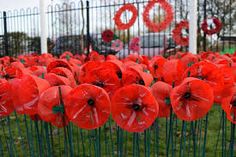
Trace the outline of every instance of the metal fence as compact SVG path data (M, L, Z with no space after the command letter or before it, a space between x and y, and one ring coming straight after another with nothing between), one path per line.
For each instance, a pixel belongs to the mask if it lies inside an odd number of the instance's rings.
M81 0L65 4L52 4L47 7L48 31L48 52L55 54L59 54L66 50L71 51L74 53L81 53L88 43L97 43L96 45L98 50L103 51L103 43L101 41L101 32L107 29L112 29L118 37L126 43L128 43L132 37L147 35L151 39L153 34L145 26L142 19L143 8L147 5L148 0L128 0L124 1L119 0L105 1L107 0L85 1ZM227 51L235 50L236 44L236 13L235 9L236 3L234 0L223 1L219 0L199 0L198 15L198 26L199 30L198 45L198 50ZM27 9L23 9L4 12L0 16L0 53L2 56L7 55L13 56L35 52L40 53L40 45L39 8L29 8ZM126 3L132 3L138 8L138 17L134 25L129 30L123 31L117 30L113 20L116 11ZM167 0L172 4L174 11L174 21L169 28L162 32L154 35L164 35L171 38L172 33L171 33L176 23L184 19L188 19L189 1L187 0ZM212 36L208 36L201 31L200 28L201 23L205 18L215 16L221 19L224 27L220 33ZM165 16L161 8L157 5L151 13L150 17L159 22ZM177 45L175 44L174 51L181 50L187 51L189 47L180 47L176 49ZM129 19L132 14L124 13L125 19ZM154 51L150 48L148 54L149 56ZM106 48L111 45L105 45Z

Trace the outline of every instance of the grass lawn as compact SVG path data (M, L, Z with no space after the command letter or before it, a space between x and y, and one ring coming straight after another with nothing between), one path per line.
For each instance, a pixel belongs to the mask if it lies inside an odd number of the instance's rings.
M152 157L157 156L182 156L200 156L213 157L222 156L222 150L225 156L229 156L229 148L231 132L231 124L227 119L222 116L221 106L214 106L208 115L208 117L195 122L183 122L179 120L172 114L172 118L164 119L157 119L155 123L147 130L143 133L129 133L117 127L113 121L109 120L104 126L99 129L90 131L80 129L72 124L63 129L59 129L41 121L37 122L31 120L25 116L13 115L9 118L0 119L0 156L57 156L78 156L95 157L100 156L104 157L109 156L118 156L122 157L133 156L148 156Z

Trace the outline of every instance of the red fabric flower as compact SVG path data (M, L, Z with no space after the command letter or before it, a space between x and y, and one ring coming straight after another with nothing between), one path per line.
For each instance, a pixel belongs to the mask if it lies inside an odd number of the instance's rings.
M152 93L159 105L159 112L158 117L169 117L170 113L171 106L170 95L172 88L169 84L159 81L155 83L152 87Z
M5 116L9 116L14 110L14 108L12 104L12 101L10 93L10 87L11 89L9 82L4 79L0 79L0 118Z
M66 60L59 59L51 62L50 62L48 66L47 65L47 70L48 74L53 68L59 67L63 67L66 68L72 72L73 73L74 73L72 68Z
M193 77L198 78L205 81L207 83L213 88L214 93L217 93L221 91L223 87L224 83L224 80L222 72L216 65L210 62L206 61L202 61L193 65L186 70L183 76L185 77L183 78L189 77Z
M175 43L181 46L188 46L189 42L189 37L187 37L189 36L185 37L182 35L182 31L183 29L187 29L187 30L189 29L189 25L188 21L181 21L180 23L176 24L176 26L174 30L172 31L173 35L172 34L173 38L173 41L174 39Z
M38 76L39 77L43 77L47 72L46 67L42 66L32 66L28 68L32 73L34 75Z
M79 79L78 79L80 83L84 83L84 80L87 74L95 68L96 68L100 66L101 62L93 61L89 61L87 62L81 66L79 74Z
M102 32L102 37L103 41L107 43L111 42L114 38L114 34L112 30L106 30Z
M66 113L70 121L71 121L75 124L81 128L86 129L95 129L101 127L108 119L110 115L110 100L108 95L105 90L99 87L92 85L86 84L82 84L77 87L70 92L67 97L65 101Z
M120 81L115 71L111 69L107 68L100 68L100 67L93 70L92 70L88 73L86 75L83 81L85 83L87 83L95 85L104 89L109 95L110 96L121 86Z
M183 64L185 68L186 69L199 61L199 60L198 56L195 55L191 53L185 53L180 59Z
M138 37L133 38L130 42L129 46L129 50L134 53L139 53L141 48L140 47L140 38Z
M153 78L151 74L141 71L139 68L135 67L131 67L127 68L123 73L122 78L123 85L138 84L146 86L150 86L153 80Z
M11 95L13 103L14 106L17 113L20 114L34 115L37 114L37 108L39 97L40 94L45 90L50 87L49 83L45 80L35 76L29 75L24 75L21 79L16 78L10 81L11 89Z
M120 40L118 39L114 41L111 46L111 49L117 52L121 51L123 48L123 42Z
M156 118L158 114L159 108L159 106L154 97L151 93L146 87L140 85L132 84L134 85L125 86L121 88L116 92L112 98L112 102L111 109L112 117L117 124L123 129L129 132L142 132L146 129L150 127Z
M134 26L134 24L136 20L138 15L138 11L134 5L129 3L124 5L116 12L116 13L114 17L114 19L116 26L118 30L124 30L129 29L133 24ZM129 21L128 23L123 23L121 19L122 13L126 11L128 11L132 12L132 17Z
M222 100L222 109L226 112L226 116L228 120L232 122L234 124L236 124L236 87L234 84L233 89L234 87L233 94L232 93L231 97L232 98L228 97Z
M64 53L60 55L60 59L66 59L68 62L72 57L73 59L73 54L71 52L67 51L64 52Z
M173 20L173 11L172 7L167 1L163 0L152 0L151 2L150 0L144 10L143 15L143 19L144 23L149 29L150 30L156 32L160 32L168 28ZM157 2L160 6L165 12L165 19L159 23L154 23L150 18L150 12L151 10L155 5Z
M156 56L150 61L149 68L149 69L154 78L159 79L157 80L161 80L163 76L163 67L166 61L166 59L161 56Z
M40 96L39 102L38 105L38 113L41 119L47 122L50 122L51 124L60 128L66 126L68 123L69 122L67 117L65 113L65 110L64 101L66 97L72 89L70 86L56 86L49 88L43 92Z
M49 72L51 73L58 74L56 75L62 76L68 78L69 82L70 80L70 85L73 89L76 85L76 82L73 75L71 71L66 68L60 67L58 67L53 69Z
M70 86L71 84L70 80L67 78L63 76L60 76L56 74L52 73L49 73L45 75L45 81L46 79L49 83L51 87L52 86L67 85Z
M201 118L207 114L207 113L211 108L213 104L214 97L212 88L208 84L201 80L194 78L189 77L191 78L186 78L181 84L173 89L171 93L171 102L173 110L177 116L179 118L186 121L192 121L197 120Z
M208 24L207 22L209 18L204 20L202 24L201 23L201 27L204 33L206 33L208 35L212 35L220 32L222 28L222 24L220 20L216 17L213 17L211 18L215 26L214 28L209 28Z
M181 83L182 81L182 76L184 73L184 66L182 62L180 60L172 59L173 60L169 60L164 63L162 73L164 81L165 82L173 86L175 86Z

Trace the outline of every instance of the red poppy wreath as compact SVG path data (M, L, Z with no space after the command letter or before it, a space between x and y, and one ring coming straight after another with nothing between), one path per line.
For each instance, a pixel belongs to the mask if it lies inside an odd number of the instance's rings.
M222 28L222 24L220 20L218 18L214 17L211 18L215 26L213 29L212 26L209 26L207 22L207 21L209 18L204 20L202 24L201 23L201 27L204 33L206 33L208 35L212 35L220 32ZM210 27L210 29L208 28Z
M188 36L184 37L182 34L182 30L184 29L188 30L189 29L189 25L188 21L181 21L180 23L176 24L176 26L174 30L172 31L173 35L173 39L175 42L177 44L181 46L187 46L189 42L189 40Z
M114 19L116 25L118 30L125 30L130 28L135 22L137 18L138 14L138 12L136 8L133 4L127 3L129 4L126 4L119 9L116 13ZM121 16L123 12L126 12L124 11L128 11L132 12L132 17L129 21L128 23L123 23L121 19Z
M151 30L155 32L160 32L166 29L171 23L173 19L173 11L172 7L167 1L163 0L155 0L153 1L149 1L149 2L145 8L144 13L143 11L143 16L144 24ZM151 20L149 15L151 10L155 5L155 3L159 3L160 7L166 12L165 16L165 20L159 23L156 23Z

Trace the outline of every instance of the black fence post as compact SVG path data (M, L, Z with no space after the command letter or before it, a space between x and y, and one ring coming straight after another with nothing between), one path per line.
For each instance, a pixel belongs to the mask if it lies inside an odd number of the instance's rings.
M86 1L86 23L87 37L86 36L87 43L86 47L87 45L87 56L89 54L90 50L90 24L89 9L89 1Z
M204 19L206 19L207 15L207 4L206 0L204 0ZM206 33L204 33L203 44L203 50L206 51Z
M4 30L4 43L5 55L9 56L9 51L8 48L9 50L8 42L7 27L7 15L5 11L3 13Z

